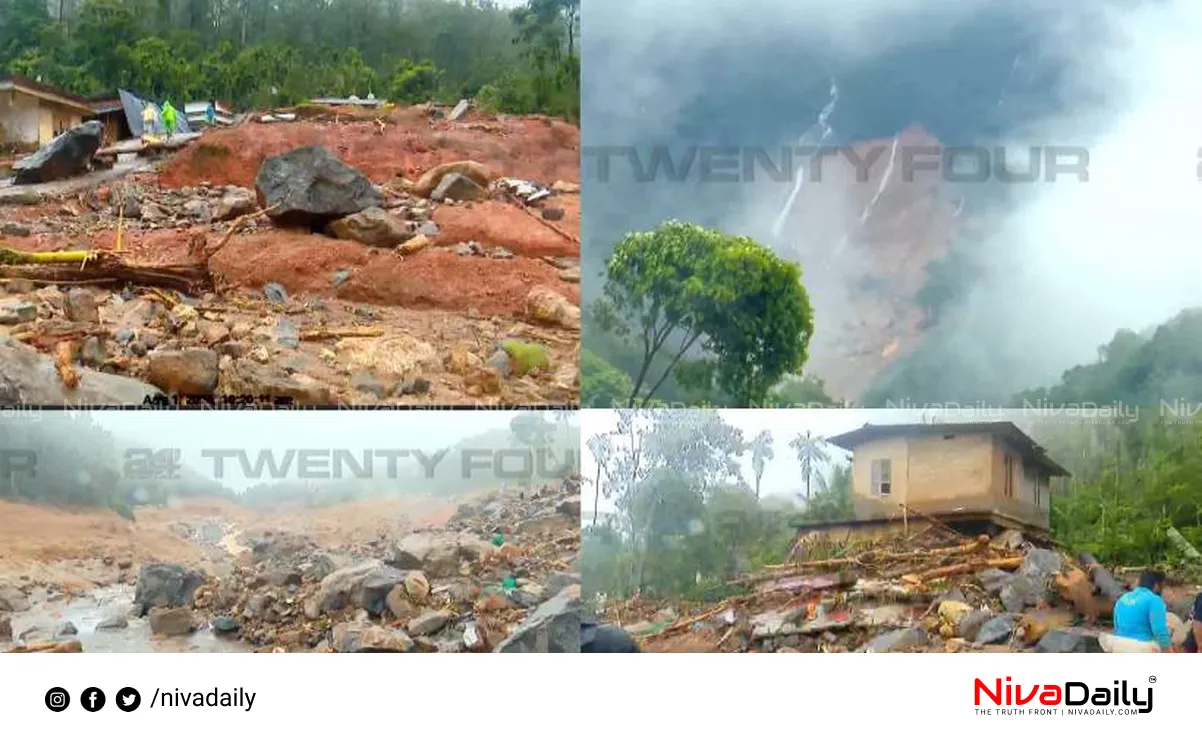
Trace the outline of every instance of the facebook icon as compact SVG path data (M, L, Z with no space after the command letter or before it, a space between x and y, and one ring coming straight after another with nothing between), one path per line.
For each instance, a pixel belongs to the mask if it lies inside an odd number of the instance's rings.
M105 694L99 688L93 687L86 688L81 696L81 704L87 711L92 712L98 711L104 707L106 701Z

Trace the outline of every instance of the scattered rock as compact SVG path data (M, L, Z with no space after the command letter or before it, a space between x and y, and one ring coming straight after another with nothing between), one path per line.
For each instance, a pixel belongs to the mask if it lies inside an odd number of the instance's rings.
M197 348L177 351L157 351L149 355L148 379L157 386L170 393L189 395L211 395L217 389L220 357L217 352L210 349Z
M0 643L8 643L13 641L13 630L10 617L0 617Z
M215 221L223 221L235 219L255 212L257 208L256 194L248 189L235 186L231 186L225 192L213 210L212 216Z
M439 202L447 200L458 201L480 201L488 198L488 191L473 180L457 173L448 173L441 180L429 197L433 200Z
M485 165L472 161L458 161L439 165L426 172L416 184L411 188L411 192L424 198L431 198L435 190L449 174L456 174L466 178L482 188L486 188L493 180L491 172Z
M580 631L583 609L579 586L570 586L548 601L539 606L532 616L523 622L516 631L497 646L496 652L559 653L580 652Z
M924 645L928 642L928 635L925 629L919 626L895 630L872 638L867 644L860 648L858 652L879 653L900 652Z
M447 625L454 618L450 612L442 610L428 611L408 623L407 629L409 636L421 636L434 634Z
M412 652L416 646L412 639L402 631L359 622L347 622L336 625L332 632L331 646L336 652L345 653L370 652L397 652L401 653Z
M379 207L372 207L365 210L331 222L328 229L331 235L339 239L354 241L368 246L384 248L393 248L404 243L412 237L413 233L406 223L398 219Z
M30 610L30 603L23 593L15 587L10 585L0 584L0 612L18 613Z
M1098 653L1103 652L1097 633L1080 628L1067 627L1051 630L1041 639L1036 647L1036 652L1065 653L1073 652L1080 653Z
M96 631L117 630L122 630L128 628L129 624L127 617L122 613L115 613L99 621L96 626Z
M72 622L68 621L58 627L55 633L56 637L69 636L73 636L78 634L78 629Z
M531 319L538 322L550 324L572 329L579 329L581 325L581 312L580 308L555 291L542 287L538 287L530 291L527 297L527 313Z
M195 628L195 620L190 609L184 607L166 608L156 608L149 610L149 622L152 632L157 635L169 636L183 636L192 633Z
M975 641L980 644L995 644L1007 642L1012 635L1016 628L1015 617L1011 615L1000 615L989 620L983 625L977 634Z

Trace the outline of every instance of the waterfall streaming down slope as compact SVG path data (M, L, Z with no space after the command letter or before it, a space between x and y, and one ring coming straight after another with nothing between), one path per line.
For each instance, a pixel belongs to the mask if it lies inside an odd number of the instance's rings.
M828 141L834 132L828 121L835 111L839 95L837 82L832 78L830 82L829 98L827 103L820 112L816 123L799 139L799 145L805 146L812 135L816 135L816 144L820 147ZM773 238L779 240L788 217L792 211L806 174L805 168L797 168L795 175L792 189L786 202L773 225Z

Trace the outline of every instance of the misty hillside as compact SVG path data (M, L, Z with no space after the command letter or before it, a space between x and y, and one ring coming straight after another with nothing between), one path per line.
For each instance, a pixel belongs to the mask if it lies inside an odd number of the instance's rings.
M92 506L110 508L130 517L135 505L164 504L170 498L208 497L234 498L234 494L220 484L169 458L142 455L160 448L145 442L120 441L111 433L93 422L86 413L65 413L42 411L37 419L13 421L0 427L0 446L6 453L0 484L0 498L63 506Z
M584 284L590 340L585 405L597 405L638 378L643 354L638 336L622 340L600 324L593 305L607 281L606 261L626 235L677 219L752 238L786 261L799 263L814 322L803 373L825 389L787 402L988 401L1005 405L1026 389L1073 395L1099 347L1124 327L1143 331L1198 301L1183 279L1145 300L1120 278L1129 266L1157 276L1156 265L1180 248L1153 242L1154 256L1140 263L1118 237L1195 228L1185 192L1169 194L1170 208L1120 215L1103 212L1104 199L1131 199L1109 187L1058 183L955 182L936 172L899 177L894 153L901 147L1005 147L1011 164L1032 146L1083 146L1127 132L1127 119L1145 100L1120 77L1131 60L1149 65L1150 31L1163 32L1191 7L1181 3L1115 0L1100 5L1141 16L1096 17L1075 4L1059 15L1034 12L1025 4L973 0L960 13L933 3L881 3L876 23L868 2L828 33L834 6L826 1L771 5L740 22L737 40L719 11L738 18L733 2L708 0L716 21L692 20L670 0L642 4L640 20L658 31L628 32L635 9L629 0L616 0L583 38L590 61L583 83L587 144L633 145L646 166L652 147L663 147L681 160L690 144L772 148L801 142L888 152L857 181L837 155L824 161L822 178L796 188L759 171L753 181L703 183L699 166L685 179L638 179L630 166L614 158L604 186L585 189L586 273L598 278ZM664 401L730 403L721 393L673 374L654 395ZM1177 370L1156 365L1177 362L1156 353L1145 376L1168 389L1189 388ZM1131 379L1108 386L1124 400L1141 399L1158 385ZM693 347L681 357L688 365L714 359ZM667 351L651 364L653 379L669 367ZM586 178L598 178L597 159L585 157ZM1134 139L1119 143L1118 156L1132 157ZM1123 216L1122 228L1107 231L1106 220ZM1145 33L1137 56L1130 34ZM674 42L670 29L690 39ZM1162 211L1179 222L1164 225Z
M375 458L370 476L359 477L348 473L341 478L302 481L295 479L260 483L248 488L240 497L248 505L262 507L298 503L316 506L371 497L452 496L495 489L499 487L526 487L556 480L579 469L579 427L574 414L570 418L538 413L524 413L515 416L509 429L495 429L468 436L445 450L422 451L428 460L425 464L408 459L400 462L396 473L389 473L385 458ZM522 477L522 452L533 455L531 478ZM505 452L500 473L489 465L490 453Z

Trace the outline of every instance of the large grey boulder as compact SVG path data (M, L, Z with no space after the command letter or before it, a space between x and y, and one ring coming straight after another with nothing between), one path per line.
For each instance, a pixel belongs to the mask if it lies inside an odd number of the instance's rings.
M339 160L322 146L304 146L265 160L256 178L256 190L261 207L276 206L268 215L278 224L289 226L306 226L317 231L323 229L333 221L383 204L382 195L362 173Z
M103 124L98 121L89 121L62 134L37 150L34 154L15 163L12 168L13 183L17 185L44 183L72 177L87 172L92 158L100 147L103 135Z
M205 575L193 570L189 570L179 565L160 563L144 565L140 572L135 591L134 603L140 616L144 616L153 608L172 609L190 607L195 590L205 583Z

